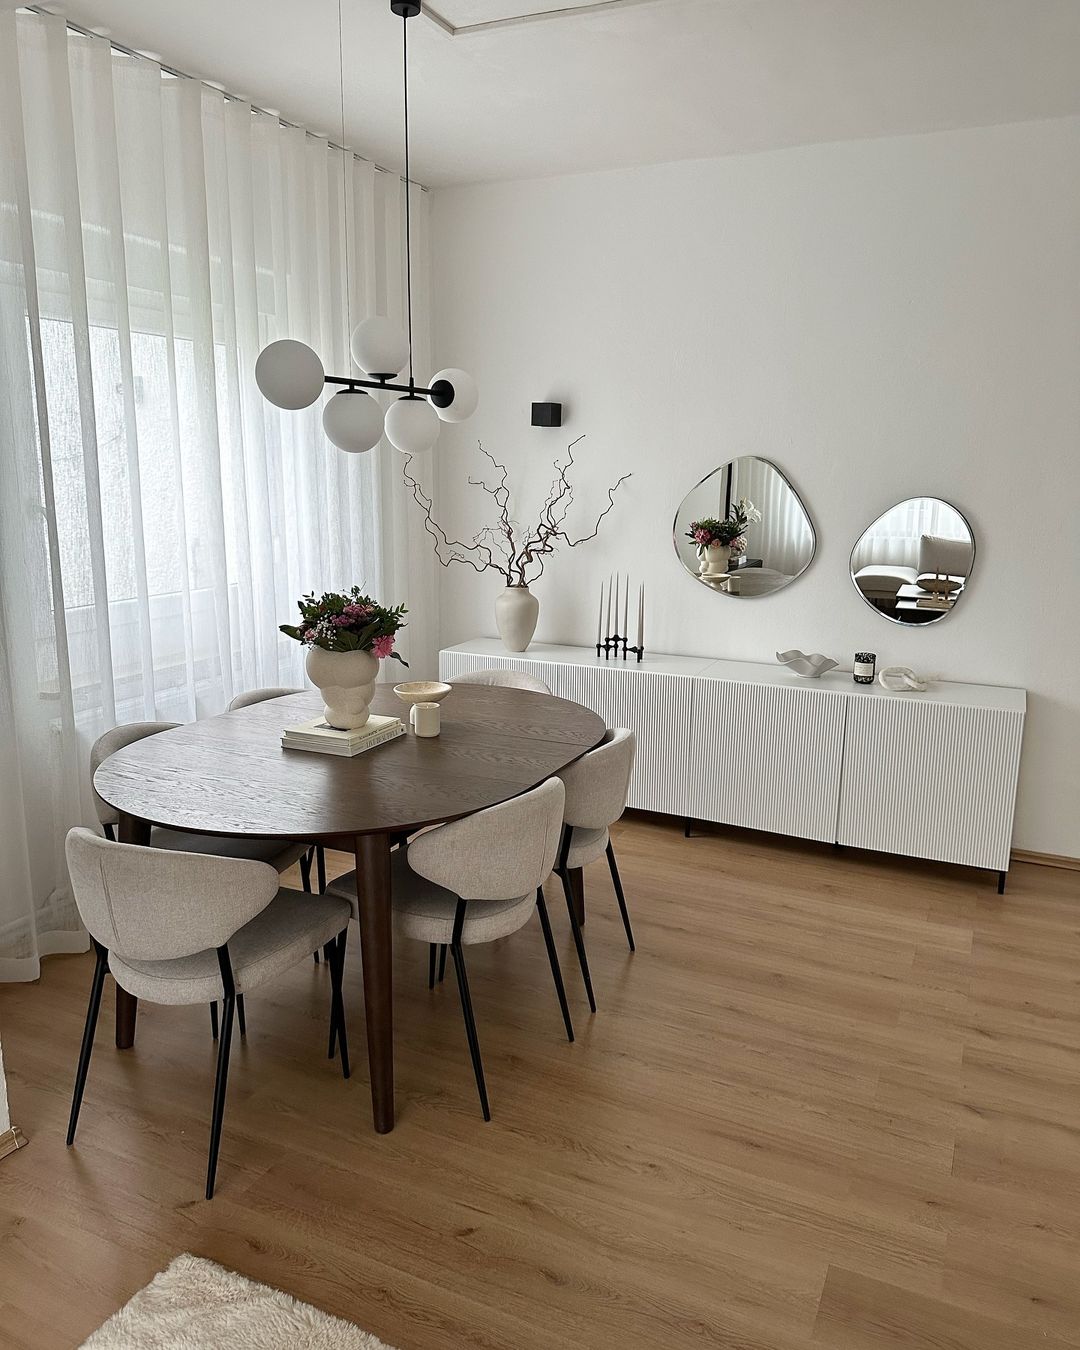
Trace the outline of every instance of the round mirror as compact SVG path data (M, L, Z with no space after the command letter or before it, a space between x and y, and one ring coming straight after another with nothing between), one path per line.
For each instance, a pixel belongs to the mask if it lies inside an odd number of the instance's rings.
M792 485L772 462L757 456L742 456L719 467L692 489L679 505L674 524L674 546L682 564L697 581L723 594L746 598L774 593L790 583L808 567L815 553L816 539L812 521Z
M975 542L970 526L958 509L938 498L922 497L905 500L886 511L866 529L852 551L850 566L852 580L861 597L884 617L894 622L914 625L936 622L952 611L966 592L974 564Z

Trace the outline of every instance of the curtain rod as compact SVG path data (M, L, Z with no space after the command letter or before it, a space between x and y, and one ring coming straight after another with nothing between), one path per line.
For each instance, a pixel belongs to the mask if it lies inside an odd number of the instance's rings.
M107 41L113 50L123 55L155 64L165 73L174 78L195 81L222 94L225 100L249 105L253 113L274 118L281 126L302 131L313 139L326 140L329 148L350 154L359 162L371 164L377 172L394 174L394 171L328 138L317 136L307 128L280 115L269 111L244 98L161 61L156 61L110 37L97 34L64 16L56 14L42 6L30 4L23 7L28 11L43 17L62 18L68 30L87 38ZM413 180L412 187L427 193L427 186ZM406 183L404 175L397 174L399 182Z

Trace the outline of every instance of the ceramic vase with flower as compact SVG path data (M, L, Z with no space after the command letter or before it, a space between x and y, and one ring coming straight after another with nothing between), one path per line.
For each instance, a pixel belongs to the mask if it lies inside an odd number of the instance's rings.
M354 586L349 593L324 593L320 599L308 594L298 602L302 621L296 625L281 625L282 632L307 646L306 674L323 696L325 721L337 730L357 730L367 725L381 659L393 658L408 666L394 649L396 632L404 625L405 606L386 609Z

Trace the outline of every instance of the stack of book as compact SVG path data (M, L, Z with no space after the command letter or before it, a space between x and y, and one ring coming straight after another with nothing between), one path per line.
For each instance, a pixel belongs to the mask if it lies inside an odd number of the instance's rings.
M281 739L282 747L348 757L352 757L393 740L406 733L401 718L372 715L364 726L355 730L343 730L332 727L321 717L284 730Z

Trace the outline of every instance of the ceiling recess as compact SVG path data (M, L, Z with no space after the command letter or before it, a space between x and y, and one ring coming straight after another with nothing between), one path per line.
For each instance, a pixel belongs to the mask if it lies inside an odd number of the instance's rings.
M559 3L544 4L542 0L484 0L439 0L435 6L425 2L423 14L430 22L452 37L471 35L546 21L579 17L583 15L650 4L669 3L671 0L563 0ZM492 17L487 17L494 10L499 11Z

